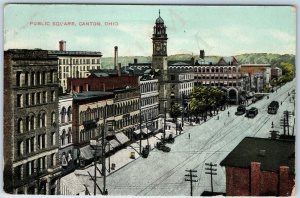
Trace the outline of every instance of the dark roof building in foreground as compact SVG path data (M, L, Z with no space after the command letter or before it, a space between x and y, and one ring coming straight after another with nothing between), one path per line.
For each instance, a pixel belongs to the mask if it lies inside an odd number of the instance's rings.
M240 144L219 164L226 167L226 196L259 196L263 195L268 196L289 196L295 183L294 181L295 177L295 141L270 139L247 137L240 142Z

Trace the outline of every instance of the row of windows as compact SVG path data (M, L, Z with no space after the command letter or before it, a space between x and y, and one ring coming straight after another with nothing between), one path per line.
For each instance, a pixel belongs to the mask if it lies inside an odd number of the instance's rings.
M158 82L154 82L156 83L145 83L141 84L141 92L142 94L148 92L152 92L156 91L157 93L158 89Z
M78 66L72 65L72 68L73 72L76 71L87 71L91 69L92 70L97 69L101 69L101 66ZM62 66L60 67L62 71L62 72L67 73L70 71L71 71L71 70L70 66Z
M153 103L158 103L159 101L159 97L157 96L153 96L149 97L143 98L141 100L141 105L142 107L148 105L155 104Z
M45 91L41 92L31 93L21 94L17 94L16 108L17 107L21 108L26 107L32 106L34 105L45 104L48 102L47 99L47 92ZM56 99L56 92L54 91L50 91L50 102L54 102ZM24 96L25 94L25 98Z
M118 120L114 123L116 124L116 128L114 129L118 130L131 125L135 125L135 124L139 123L139 116L137 115L133 115L135 116L131 116L121 119L122 120Z
M135 97L139 97L140 96L140 92L138 91L132 91L128 92L116 94L115 99L119 100L122 99L126 99Z
M232 87L241 86L241 83L226 83L228 84L222 83L213 83L209 82L207 83L201 83L205 86L209 86L207 85L215 86L219 86L223 87L230 86L228 87L234 86Z
M82 142L90 140L95 138L98 130L99 129L95 128L93 129L85 130L81 130L80 133L80 141Z
M30 177L36 175L38 171L41 172L45 170L49 167L52 167L56 165L56 159L55 154L51 154L50 156L44 156L35 160L30 161L25 164L20 165L16 167L14 171L15 175L15 179L16 178L19 180L21 180L27 177ZM48 164L48 160L49 160L49 164ZM47 163L48 165L47 167Z
M46 148L47 137L46 134L40 134L42 135L38 135L37 138L35 136L33 137L28 138L24 140L19 140L17 143L17 147L16 154L18 157L23 155L26 154L31 154L37 151L37 149L42 149ZM53 132L51 133L50 146L56 145L55 144L55 132Z
M26 115L25 122L24 124L22 117L17 120L17 133L23 133L25 128L26 131L29 131L34 130L38 128L42 128L47 127L47 117L46 112L41 112L36 116L32 113L30 113L27 117ZM52 126L55 122L55 116L56 116L55 112L52 112L51 115L50 119L51 118L50 122ZM25 127L24 125L25 124Z
M184 90L179 92L180 96L178 97L182 97L182 94L185 94L183 95L188 96L192 91L192 89L188 89L190 90Z
M199 73L203 72L203 73L207 72L205 73L214 72L220 73L227 72L240 72L240 68L232 67L215 67L217 68L211 67L198 67L194 69L194 72L199 72Z
M195 79L198 79L196 78L201 79L239 79L239 77L235 76L196 76Z
M104 107L92 108L94 109L89 108L85 111L83 112L82 110L80 113L80 123L81 123L92 120L101 119L114 116L114 114L113 109L114 105L108 105Z
M100 60L99 58L95 59L91 59L91 58L84 59L80 58L81 59L76 59L72 58L74 59L59 59L59 63L60 65L62 64L64 65L73 63L71 64L91 64L89 63L94 64L100 64Z
M193 87L193 82L189 82L191 83L182 83L178 84L180 85L180 89L184 89Z
M48 72L44 71L40 72L29 72L17 71L16 74L16 86L22 87L23 86L30 86L41 85L45 85L49 83L55 83L56 81L55 74L56 74L55 70L51 70ZM46 80L47 78L47 82Z
M60 120L61 123L66 123L66 116L67 118L67 122L71 122L72 120L72 109L70 105L68 108L68 109L67 111L65 107L64 106L61 110L60 115L61 115Z
M141 121L147 121L151 120L155 118L159 115L159 111L158 108L150 108L152 109L143 110L142 113L142 118L143 120Z

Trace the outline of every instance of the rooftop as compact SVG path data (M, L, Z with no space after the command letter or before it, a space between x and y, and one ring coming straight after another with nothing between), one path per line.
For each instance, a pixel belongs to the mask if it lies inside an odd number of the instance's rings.
M280 166L284 165L289 167L291 173L295 173L295 141L286 140L282 140L262 138L246 137L237 145L233 151L229 153L225 159L219 164L222 166L236 167L245 168L249 168L251 162L261 162L261 170L266 171L270 171L274 172L278 170Z
M113 96L113 92L109 92L97 91L84 91L86 92L74 93L73 92L73 97L74 101L86 100L87 99L98 98L110 96Z
M77 56L76 55L80 56L84 55L82 56L102 56L102 53L101 52L93 51L68 51L52 50L48 50L48 54L57 55L66 55L68 56L73 55Z

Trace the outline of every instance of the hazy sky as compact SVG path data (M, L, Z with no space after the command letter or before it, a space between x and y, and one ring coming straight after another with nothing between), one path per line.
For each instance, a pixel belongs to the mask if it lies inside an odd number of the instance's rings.
M49 4L43 5L11 5L6 6L4 12L4 49L17 48L39 48L51 50L58 50L58 40L65 40L67 50L76 50L101 51L104 57L111 57L115 46L119 46L119 56L136 56L143 55L148 56L152 55L152 32L159 9L167 27L168 41L168 55L179 53L198 54L200 49L204 49L207 55L235 55L243 53L266 52L264 53L295 54L296 42L296 12L294 7L286 6L170 6L144 5L140 6L118 5L53 5ZM103 26L79 26L83 22L100 22ZM54 26L52 22L71 22L72 26ZM48 22L48 25L32 25L36 22ZM104 22L113 22L114 26L106 26Z

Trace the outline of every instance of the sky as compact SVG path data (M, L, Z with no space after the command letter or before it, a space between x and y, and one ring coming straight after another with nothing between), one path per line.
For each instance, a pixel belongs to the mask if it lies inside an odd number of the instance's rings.
M7 4L4 9L4 49L18 48L27 49L39 48L50 50L58 50L58 43L61 39L66 41L66 49L77 51L101 51L104 57L113 57L114 45L119 47L119 56L152 56L152 39L153 27L158 16L159 12L167 27L168 41L168 55L185 53L192 54L199 54L199 49L204 49L206 55L230 56L245 53L263 53L296 54L296 8L291 6L183 6L161 5L80 5L70 4L66 5L50 4ZM82 25L83 22L96 22L102 26L92 26ZM62 26L53 25L53 23L68 23L72 25Z

